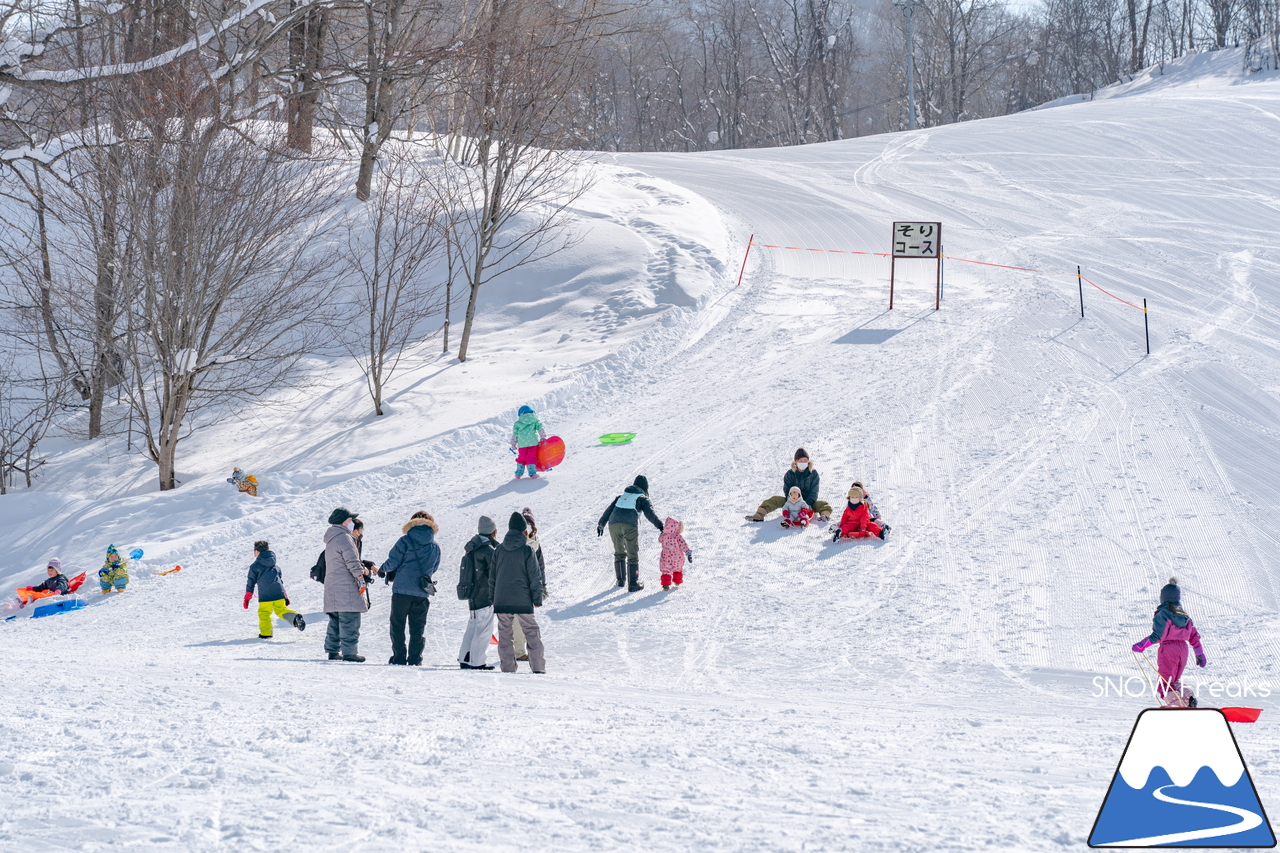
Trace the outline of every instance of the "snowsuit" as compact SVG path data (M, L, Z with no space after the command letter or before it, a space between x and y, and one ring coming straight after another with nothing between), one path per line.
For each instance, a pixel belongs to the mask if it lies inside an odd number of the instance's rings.
M537 451L539 443L546 439L543 425L531 408L525 406L521 408L519 416L513 427L511 442L511 448L517 450L517 458L516 477L523 476L526 469L529 475L533 476L537 474Z
M430 580L439 567L440 549L435 540L436 527L429 519L415 518L406 523L402 529L404 534L395 544L381 567L388 583L394 581L390 619L390 634L392 645L391 664L420 666L425 643L424 632L430 601L428 594L421 588L423 579ZM405 634L407 623L410 640L406 649Z
M494 619L493 597L491 589L491 579L496 546L495 540L489 535L478 534L466 543L460 573L472 578L468 620L458 657L458 663L473 667L486 665L487 650L493 633Z
M1158 643L1157 666L1161 680L1159 687L1161 698L1168 702L1182 699L1183 695L1180 680L1188 660L1187 644L1191 645L1198 657L1204 657L1200 636L1191 619L1176 603L1164 603L1153 613L1153 631L1147 639L1147 645Z
M683 569L686 557L692 555L682 534L683 522L669 516L665 521L659 540L662 547L659 563L661 574L661 583L664 588L673 584L679 586L683 581Z
M69 582L67 578L64 574L60 573L52 577L47 579L40 584L30 588L34 592L49 591L59 595L65 595L69 594Z
M848 502L839 524L840 538L862 538L879 537L883 528L871 519L869 508L869 497L856 503Z
M533 615L535 607L542 604L543 579L534 551L528 544L524 531L509 529L495 553L490 585L499 631L499 656L502 672L516 672L517 667L512 624L518 619L526 636L531 668L536 672L545 672L545 655L539 627Z
M615 573L618 587L628 583L632 591L642 588L639 584L638 522L641 512L661 534L663 527L652 507L647 495L647 479L640 475L633 484L611 502L598 522L598 534L602 534L607 523L615 552Z
M357 655L361 616L369 608L361 591L366 586L365 569L353 538L343 525L331 525L324 534L326 571L324 585L323 609L330 618L325 640L325 650L330 654Z
M783 506L782 513L785 524L802 527L807 526L815 512L802 500L794 502L788 500Z
M120 557L114 546L110 546L107 553L107 557L102 568L98 573L101 590L105 594L113 590L120 592L125 590L129 581L128 570L128 563Z
M825 513L829 515L833 509L827 502L818 500L820 480L820 476L811 462L804 471L799 470L798 465L793 461L790 468L784 475L782 494L773 496L762 502L757 509L757 514L762 517L784 506L788 502L786 497L793 486L800 489L803 501L816 513Z
M259 634L263 637L273 637L273 617L284 619L293 625L298 614L288 607L288 599L274 553L269 550L259 554L249 569L246 586L246 593L253 593L256 587L258 599Z

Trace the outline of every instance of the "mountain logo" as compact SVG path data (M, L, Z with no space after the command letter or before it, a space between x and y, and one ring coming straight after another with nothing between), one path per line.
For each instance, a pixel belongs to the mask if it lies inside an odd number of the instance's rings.
M1140 713L1088 840L1089 847L1184 847L1273 848L1276 840L1226 718L1218 709L1146 709Z

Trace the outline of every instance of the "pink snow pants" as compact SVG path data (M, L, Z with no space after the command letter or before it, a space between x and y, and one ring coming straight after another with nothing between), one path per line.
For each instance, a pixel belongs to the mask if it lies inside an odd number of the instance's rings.
M1165 640L1160 643L1157 658L1158 670L1162 680L1160 692L1162 699L1166 697L1166 688L1176 694L1181 694L1181 687L1180 680L1188 661L1188 646L1186 640Z

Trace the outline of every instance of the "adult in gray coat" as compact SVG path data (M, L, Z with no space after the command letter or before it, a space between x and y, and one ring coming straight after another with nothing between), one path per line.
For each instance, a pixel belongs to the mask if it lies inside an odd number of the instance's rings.
M329 620L324 646L330 660L362 662L366 659L357 653L362 614L368 610L363 591L368 582L367 571L361 560L355 541L351 534L356 518L354 513L340 507L334 510L329 517L330 526L324 535L326 568L323 605Z
M493 556L493 568L490 582L494 611L497 615L499 634L498 651L502 672L516 672L518 667L514 647L513 623L518 620L525 635L531 668L536 673L545 673L545 655L539 627L533 614L535 607L541 606L543 581L536 557L525 536L527 524L521 513L513 512L510 518L508 530Z

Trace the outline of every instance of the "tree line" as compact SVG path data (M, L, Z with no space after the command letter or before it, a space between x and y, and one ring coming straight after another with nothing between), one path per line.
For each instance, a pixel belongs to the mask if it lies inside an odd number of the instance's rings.
M831 141L869 134L1011 113L1063 95L1087 92L1192 51L1244 44L1249 69L1277 68L1280 0L1044 0L1034 8L990 0L923 0L912 7L915 102L908 102L906 16L889 0L357 0L0 0L0 492L40 468L39 446L55 422L70 423L87 438L128 432L157 464L161 489L177 487L177 448L186 435L308 380L308 357L333 351L351 355L364 373L374 413L384 413L384 389L408 355L434 339L466 361L483 285L570 245L566 210L588 187L590 151L702 151Z

